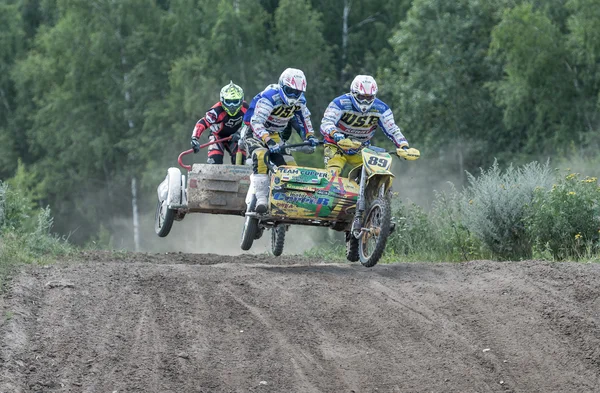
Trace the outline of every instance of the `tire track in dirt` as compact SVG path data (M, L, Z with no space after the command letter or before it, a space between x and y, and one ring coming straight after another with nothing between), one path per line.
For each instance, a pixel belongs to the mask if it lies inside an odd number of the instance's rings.
M193 255L189 254L128 254L88 253L73 261L48 268L30 267L17 277L2 304L4 319L0 328L0 393L72 392L362 392L595 392L600 383L599 340L600 264L552 264L533 261L506 263L479 261L460 264L427 263L381 265L369 270L354 264L331 264L294 257Z

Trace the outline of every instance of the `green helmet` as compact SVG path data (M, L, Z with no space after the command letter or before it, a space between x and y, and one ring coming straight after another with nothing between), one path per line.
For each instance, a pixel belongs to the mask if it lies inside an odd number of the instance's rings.
M230 83L222 88L220 92L220 101L223 107L227 113L231 116L235 116L239 111L241 109L244 98L244 94L243 89L239 86L230 81Z

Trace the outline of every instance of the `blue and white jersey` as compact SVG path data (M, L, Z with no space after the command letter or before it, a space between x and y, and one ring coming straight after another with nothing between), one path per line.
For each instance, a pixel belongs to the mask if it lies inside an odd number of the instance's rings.
M320 128L320 130L328 143L336 144L332 136L336 132L340 132L354 140L360 141L366 146L374 135L377 127L380 127L386 136L393 141L396 147L408 146L408 142L403 135L399 126L395 123L393 114L391 110L385 103L376 98L370 109L364 113L353 106L350 92L334 99L329 105L326 110Z
M298 131L304 140L309 135L315 134L310 119L310 113L306 105L306 101L303 94L294 106L287 106L280 97L280 88L278 84L271 84L263 91L254 97L244 117L244 122L252 129L254 137L264 141L269 134L282 133L292 118L295 118L300 130Z

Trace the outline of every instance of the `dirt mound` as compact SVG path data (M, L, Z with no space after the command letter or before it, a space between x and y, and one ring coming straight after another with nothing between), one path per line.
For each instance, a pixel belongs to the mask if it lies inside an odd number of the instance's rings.
M600 392L600 264L543 263L534 261L502 263L483 261L458 264L432 263L379 265L370 270L355 264L331 264L294 257L279 258L257 255L228 257L216 255L86 253L74 261L50 267L31 267L16 277L2 304L0 392L161 392Z

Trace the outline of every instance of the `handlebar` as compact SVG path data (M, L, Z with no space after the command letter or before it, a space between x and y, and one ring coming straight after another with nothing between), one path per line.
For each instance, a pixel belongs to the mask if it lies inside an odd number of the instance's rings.
M311 143L307 141L303 141L305 142L294 144L286 144L280 145L280 150L283 151L286 149L289 149L298 147L311 146ZM272 166L269 160L270 151L268 150L267 150L264 156L264 160L265 164L269 170L273 170L273 164ZM318 141L317 145L323 145L325 141Z
M184 151L178 156L178 162L181 167L189 171L193 168L191 167L193 166L184 164L182 161L183 156L193 153L194 152L193 148L188 150ZM213 144L224 142L228 141L232 139L232 136L230 136L225 138L219 139L209 142L200 145L199 148L203 148Z

